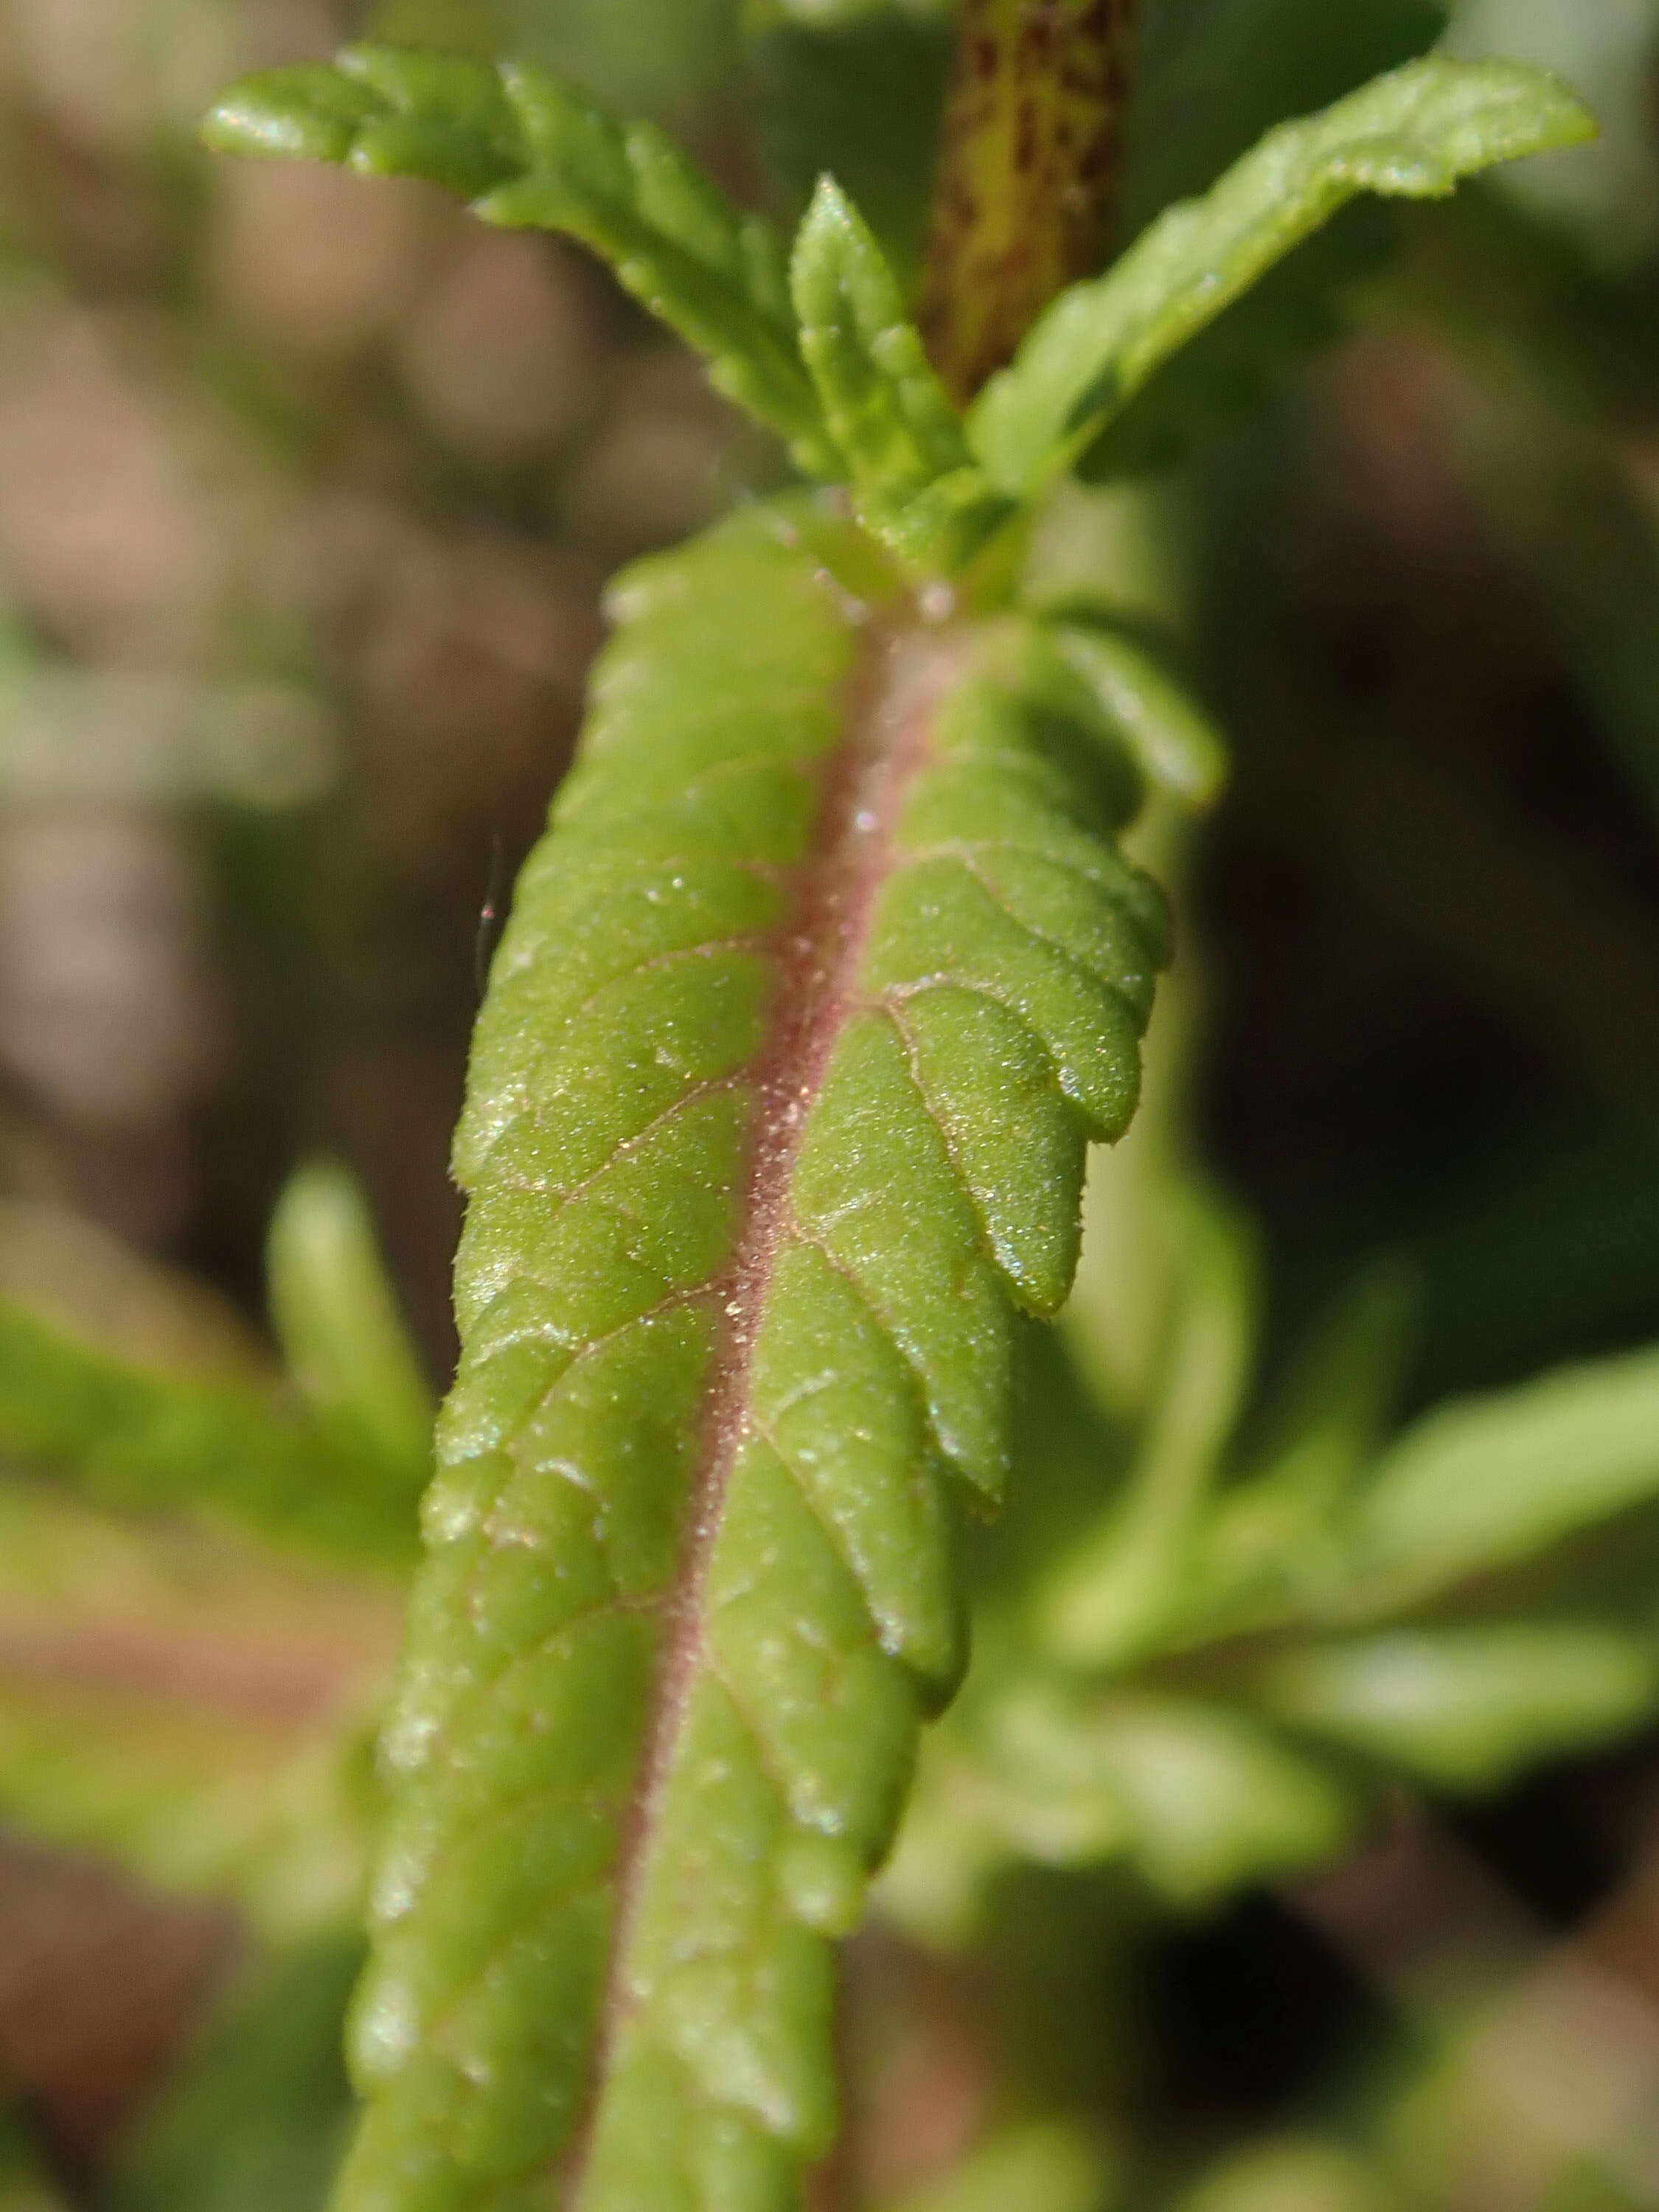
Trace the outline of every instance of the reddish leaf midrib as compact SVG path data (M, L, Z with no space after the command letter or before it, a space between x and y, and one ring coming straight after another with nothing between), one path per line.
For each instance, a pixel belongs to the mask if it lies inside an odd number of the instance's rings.
M789 1186L811 1105L820 1091L836 1041L860 1005L856 981L878 896L890 868L893 834L910 783L926 761L933 713L960 666L966 641L963 631L888 623L872 629L848 687L844 738L826 763L814 847L796 872L791 915L773 940L778 975L773 1031L747 1073L759 1100L732 1261L712 1286L720 1333L679 1571L662 1601L665 1623L653 1706L637 1780L623 1822L617 1869L611 1940L586 2109L559 2167L565 2204L579 2206L605 2083L629 2005L627 1972L652 1839L702 1652L703 1591L732 1469L745 1433L755 1346L774 1269L790 1224Z

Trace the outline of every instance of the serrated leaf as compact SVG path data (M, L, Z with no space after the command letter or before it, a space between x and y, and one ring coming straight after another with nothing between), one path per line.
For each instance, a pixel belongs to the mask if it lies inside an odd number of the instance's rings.
M1659 1659L1650 1639L1616 1625L1541 1621L1399 1631L1287 1655L1262 1672L1255 1692L1273 1717L1437 1786L1454 1790L1489 1790L1540 1759L1601 1742L1637 1726L1659 1705Z
M384 1589L285 1566L244 1544L179 1525L149 1526L106 1516L45 1486L0 1480L0 1820L41 1841L111 1856L161 1888L234 1900L258 1929L287 1936L350 1913L361 1883L370 1807L365 1736L397 1646L398 1608Z
M412 1524L418 1497L429 1474L434 1403L386 1272L364 1194L350 1172L335 1164L318 1161L295 1172L279 1200L268 1237L267 1263L272 1313L295 1383L320 1424L337 1436L349 1457L380 1466L392 1490L404 1489Z
M1132 100L1121 213L1122 235L1131 240L1169 205L1205 191L1275 125L1322 110L1373 80L1425 54L1444 33L1448 9L1436 0L1194 0L1171 4L1146 9Z
M480 1023L456 1167L471 1197L457 1284L464 1358L445 1415L404 1675L384 1738L393 1799L374 1900L374 1960L356 2008L355 2069L370 2106L343 2182L343 2205L520 2206L555 2169L582 2212L653 2212L696 2186L714 2203L786 2202L833 2129L830 1938L850 1927L896 1823L922 1715L951 1692L964 1659L955 1524L1004 1487L1020 1311L1054 1312L1073 1266L1084 1140L1125 1126L1165 925L1159 896L1115 849L1133 771L1024 685L1023 631L927 623L861 534L803 505L757 511L623 579L580 754L522 879Z
M906 316L897 284L868 226L831 179L823 178L801 227L791 268L801 352L819 392L825 424L844 460L865 525L902 558L922 567L958 568L1015 512L1012 503L994 495L970 459L961 420L927 359L920 333Z
M796 347L783 245L763 219L738 211L665 133L649 123L618 124L549 71L520 63L493 66L462 57L362 44L343 49L335 63L266 71L230 88L204 122L203 138L215 150L258 157L342 161L363 173L421 177L461 194L487 222L564 231L611 263L623 286L704 357L714 386L785 438L808 472L834 474L834 454L823 441L816 396Z
M198 1287L139 1261L92 1229L38 1209L11 1205L0 1211L0 1449L15 1462L53 1470L109 1505L198 1511L246 1526L287 1545L360 1565L402 1573L416 1550L416 1492L406 1470L390 1476L383 1462L356 1454L283 1401L279 1380Z
M1087 448L1161 365L1358 192L1418 198L1445 196L1461 179L1498 162L1592 137L1595 125L1567 87L1541 70L1504 64L1466 64L1434 58L1405 66L1312 118L1276 129L1202 198L1168 210L1103 278L1071 288L1042 316L1009 368L990 380L970 418L971 442L994 483L1012 495L1028 495Z
M1415 1425L1388 1452L1358 1498L1347 1537L1352 1587L1345 1601L1355 1608L1398 1606L1480 1572L1505 1566L1659 1494L1659 1353L1650 1351L1566 1370L1510 1391L1450 1405Z

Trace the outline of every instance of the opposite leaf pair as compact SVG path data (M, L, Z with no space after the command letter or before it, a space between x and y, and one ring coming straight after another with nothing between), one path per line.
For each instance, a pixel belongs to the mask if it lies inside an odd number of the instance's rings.
M650 124L617 125L546 71L365 46L345 50L337 64L272 71L227 94L204 125L209 143L228 152L346 162L365 174L422 176L462 193L488 222L565 231L610 260L623 286L705 357L711 382L785 439L805 474L853 488L865 525L906 562L932 573L957 569L1092 445L1160 366L1357 193L1437 198L1482 167L1592 136L1595 125L1567 89L1536 70L1503 64L1411 63L1308 122L1281 125L1204 198L1168 210L1107 275L1064 291L963 421L933 370L894 276L866 222L833 179L822 180L790 255L768 222L735 209L675 144Z
M1085 1146L1127 1126L1166 926L1159 894L1118 850L1148 763L1200 786L1209 773L1154 666L1109 627L1030 620L1014 605L1012 561L985 564L962 594L922 590L1017 520L1163 358L1354 191L1434 194L1489 161L1585 135L1589 121L1564 90L1529 71L1424 63L1272 139L1200 206L1166 216L1109 276L1066 293L965 421L945 399L869 232L832 184L819 189L790 264L768 227L731 209L659 133L610 124L548 76L368 49L233 92L209 125L215 144L447 181L495 221L565 228L614 259L621 281L708 356L714 380L783 434L807 472L849 487L867 535L819 501L763 507L623 580L581 750L521 882L481 1020L456 1163L472 1200L457 1274L463 1365L441 1427L403 1674L383 1741L392 1799L371 1903L374 1956L356 2008L353 2058L369 2108L342 2183L351 2211L781 2212L835 2130L833 1938L852 1927L902 1809L921 1720L951 1695L965 1660L960 1526L1000 1500L1012 1454L1023 1314L1053 1315L1070 1286Z

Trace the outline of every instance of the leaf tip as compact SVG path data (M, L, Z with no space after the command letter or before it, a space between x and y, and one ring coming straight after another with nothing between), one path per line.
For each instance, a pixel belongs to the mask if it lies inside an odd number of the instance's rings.
M820 175L797 233L791 258L791 280L797 314L805 324L816 319L815 310L823 306L817 297L829 276L839 285L840 274L870 236L854 204L835 178L827 172Z
M1574 86L1559 73L1534 64L1509 63L1494 65L1507 75L1517 100L1529 119L1520 126L1527 140L1509 158L1566 149L1594 143L1602 137L1601 121Z
M339 163L348 161L362 125L382 112L384 104L373 90L326 65L314 64L267 70L238 80L216 100L198 125L200 140L211 151L248 158L271 160L306 160Z

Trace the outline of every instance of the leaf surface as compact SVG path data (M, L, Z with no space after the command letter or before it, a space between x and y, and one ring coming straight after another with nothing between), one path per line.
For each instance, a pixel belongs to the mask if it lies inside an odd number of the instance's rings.
M823 179L801 228L793 259L792 286L800 327L800 349L818 390L829 432L844 457L863 520L894 551L917 566L951 568L962 565L1013 511L1012 503L994 495L969 456L962 422L927 358L920 332L906 316L896 282L868 227L836 184Z
M763 219L738 210L667 135L650 123L618 124L550 71L526 64L489 64L462 57L362 44L343 49L334 64L295 65L246 78L223 94L204 124L204 141L216 150L258 157L321 160L343 163L365 174L421 177L461 195L483 219L512 227L544 228L567 233L611 263L624 288L704 356L712 384L785 438L809 473L836 475L835 456L823 440L816 396L797 349L782 241Z
M1021 624L926 623L869 539L805 504L754 513L624 577L580 754L522 879L481 1020L456 1165L471 1199L457 1278L464 1359L445 1414L404 1674L384 1740L394 1801L373 1899L374 1958L356 2012L355 2071L371 2104L344 2180L344 2205L514 2208L557 2200L590 2212L785 2204L833 2130L832 1954L893 1833L923 1716L951 1694L964 1661L956 1524L1003 1491L1021 1312L1054 1313L1073 1270L1084 1146L1125 1127L1165 926L1161 899L1115 848L1139 782L1081 687L1055 695Z
M1444 197L1463 178L1497 163L1592 137L1595 123L1567 87L1546 73L1515 64L1462 64L1432 58L1407 65L1305 121L1279 126L1202 198L1173 207L1152 225L1106 276L1064 292L1036 325L1012 365L988 383L971 416L972 443L994 483L1011 494L1028 495L1080 455L1162 364L1359 191L1414 198Z

